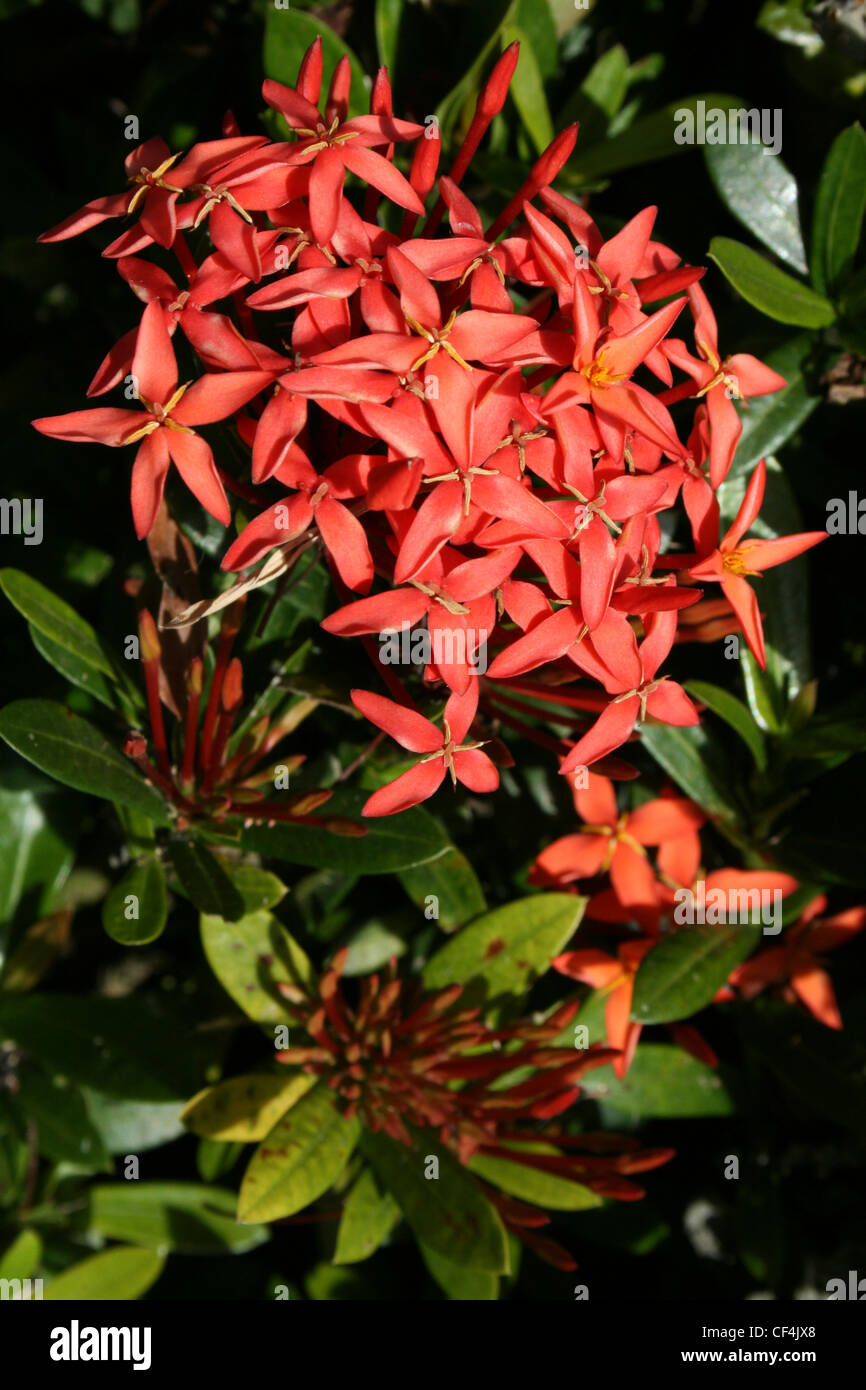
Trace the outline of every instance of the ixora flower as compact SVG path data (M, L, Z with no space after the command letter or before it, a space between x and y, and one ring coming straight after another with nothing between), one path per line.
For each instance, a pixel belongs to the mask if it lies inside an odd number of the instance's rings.
M866 906L855 907L826 917L827 897L820 895L810 903L787 933L783 944L768 948L736 968L729 978L729 984L742 998L751 999L769 986L778 989L789 1002L800 1002L820 1023L837 1030L843 1026L832 982L822 960L824 953L844 945L866 927Z
M416 712L372 692L353 690L351 696L353 703L366 717L411 752L424 755L415 766L372 795L363 808L364 816L391 815L415 805L431 796L449 774L454 786L459 782L476 792L491 792L499 783L498 769L482 750L482 742L464 742L476 713L478 702L478 682L471 682L464 695L452 694L445 705L442 730Z
M226 525L231 515L224 488L209 445L192 427L228 418L263 388L271 379L269 372L253 371L206 375L193 383L178 384L177 365L161 307L153 302L146 307L138 332L131 371L142 410L98 408L35 420L33 425L43 434L70 441L103 443L115 447L137 443L139 447L133 467L131 497L134 522L139 540L151 531L160 505L169 467L172 461L189 489L211 514Z
M744 541L760 504L765 466L759 464L735 523L719 544L717 489L730 468L741 429L735 400L778 390L783 378L747 354L723 357L700 266L683 265L675 250L653 239L657 208L643 208L607 238L582 206L551 187L575 147L576 126L558 133L490 225L461 186L476 150L505 101L519 53L513 44L495 63L451 169L439 171L440 142L420 125L395 117L386 70L371 85L369 114L349 116L350 63L341 57L326 88L320 39L305 54L294 87L268 79L262 92L286 138L246 137L227 116L222 137L175 155L158 139L149 140L127 159L128 193L92 201L42 238L62 241L118 216L136 219L105 252L145 307L140 321L99 365L89 391L103 396L131 373L140 409L99 408L36 420L35 428L58 439L138 446L132 473L132 515L140 539L152 529L171 463L209 514L228 527L231 492L253 507L225 546L223 569L247 570L277 548L292 563L312 549L329 565L338 601L322 621L326 632L371 643L370 634L425 621L432 632L472 629L489 634L491 661L482 687L466 662L434 658L422 678L453 693L442 732L411 712L415 700L395 671L376 671L395 700L361 692L356 703L385 732L422 757L416 766L368 799L366 815L393 814L430 796L447 774L479 794L499 784L492 761L467 736L478 698L508 728L511 681L533 672L535 684L583 680L578 707L600 717L574 741L537 731L566 773L613 756L649 719L681 728L698 722L697 709L661 665L683 640L713 641L741 627L761 662L764 648L757 600L745 577L801 553L825 534ZM174 353L182 337L199 364L181 384ZM198 429L218 421L229 455L216 454ZM177 259L176 276L142 256L156 245ZM703 582L722 582L723 607L701 606ZM678 550L681 523L691 529L694 555ZM697 357L678 336L691 319ZM425 199L439 194L425 222Z
M749 646L762 669L766 666L764 638L757 596L746 580L746 576L760 577L763 570L788 561L827 539L826 531L801 533L790 536L764 540L744 538L756 519L762 505L766 481L766 462L762 459L753 472L737 515L716 550L690 567L689 573L695 580L717 580L738 618Z

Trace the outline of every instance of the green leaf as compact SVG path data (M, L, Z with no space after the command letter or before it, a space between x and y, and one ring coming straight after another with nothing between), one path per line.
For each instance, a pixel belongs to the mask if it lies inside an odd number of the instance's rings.
M345 44L328 24L312 15L294 8L278 9L270 4L265 11L265 23L263 61L265 75L290 87L295 86L301 61L306 51L317 37L321 37L324 63L325 91L331 75L341 57L348 56L351 66L351 90L349 104L349 117L366 113L368 104L363 70L356 56Z
M0 711L0 736L18 753L63 784L140 811L158 824L165 825L169 819L164 800L143 778L133 765L92 725L63 705L52 700L17 700Z
M774 734L781 730L781 693L775 689L766 671L762 671L750 650L743 646L740 656L740 664L743 677L748 707L756 723L763 732Z
M510 86L509 92L517 108L520 118L532 141L539 156L553 140L555 133L545 94L544 83L532 48L522 31L516 24L508 24L503 31L503 42L505 46L515 41L521 44L520 59Z
M315 1077L294 1071L281 1066L278 1072L245 1075L225 1080L201 1091L188 1102L181 1115L184 1125L198 1135L225 1142L259 1142L267 1136L281 1117L315 1085Z
M418 1136L411 1148L382 1133L364 1131L360 1148L376 1171L383 1185L396 1200L407 1222L419 1241L452 1263L466 1268L497 1273L508 1273L508 1249L505 1230L497 1213L469 1173L431 1131ZM424 1178L430 1157L436 1157L439 1163L438 1178Z
M466 923L486 911L487 906L481 885L471 863L461 851L452 847L435 860L420 866L399 872L400 881L413 903L420 908L433 908L426 900L431 896L437 898L438 924L445 930L451 930Z
M797 182L781 159L758 139L751 143L704 145L704 154L710 176L723 203L736 218L777 256L803 275L809 273L800 225Z
M0 1279L24 1279L32 1277L40 1263L42 1254L42 1242L38 1233L31 1229L23 1229L13 1240L0 1257Z
M6 778L9 785L0 788L0 843L4 847L0 859L0 967L3 962L8 937L16 918L23 917L22 926L38 921L54 907L58 892L66 880L74 860L76 831L74 806L68 806L59 788L21 766L20 786L13 786L11 777Z
M582 149L604 137L609 121L620 108L627 92L629 63L627 51L621 44L615 44L597 59L577 91L572 94L559 114L557 123L561 128L575 120L580 122L579 142Z
M65 602L28 574L12 568L0 570L0 587L10 601L36 630L93 671L115 680L114 669L101 641L92 627Z
M245 913L271 909L280 903L289 890L274 873L252 865L225 865L235 887L241 896Z
M657 112L639 119L627 130L611 139L602 141L581 152L579 142L575 154L569 162L563 181L590 182L624 169L685 153L694 147L677 143L674 137L677 126L677 114L687 110L695 113L699 101L704 101L707 108L738 109L742 107L741 99L728 94L704 93L670 103Z
M280 1119L256 1151L245 1173L238 1200L238 1219L243 1222L276 1220L295 1214L320 1197L342 1173L358 1140L362 1128L356 1117L346 1118L338 1109L333 1093L320 1083Z
M337 1233L336 1246L333 1262L338 1266L363 1261L373 1254L387 1237L400 1217L400 1209L390 1194L382 1189L372 1169L364 1166L352 1187L345 1202Z
M748 925L720 924L685 927L666 937L651 948L639 966L635 980L631 1017L634 1021L644 1024L670 1022L689 1017L709 1005L734 968L744 960L761 940L760 928Z
M587 899L564 893L543 893L522 899L495 910L474 921L443 946L428 962L422 975L427 989L441 989L453 983L484 981L490 999L503 994L523 995L538 976L546 971L552 958L560 952L579 926Z
M545 80L552 78L557 74L560 63L556 25L551 9L550 0L518 0L514 21L523 32L531 48L540 73Z
M404 16L405 0L376 0L375 9L375 28L379 62L388 68L392 85L395 81L396 69L396 62L400 38L400 29Z
M766 364L785 378L787 385L777 392L751 399L738 407L743 427L729 478L751 471L759 460L777 452L796 432L820 402L821 396L810 393L803 374L803 363L811 348L811 336L805 333L794 336L764 357Z
M758 769L766 769L767 761L766 746L760 730L746 705L737 698L719 686L703 681L686 682L686 690L694 698L703 703L729 725L740 737L749 749Z
M563 1156L555 1146L540 1142L515 1142L504 1145L515 1152L515 1160L484 1155L476 1155L469 1161L468 1168L484 1180L508 1194L535 1205L550 1210L580 1211L600 1206L603 1200L590 1189L579 1183L525 1166L519 1160L519 1153L524 1152L541 1156Z
M860 124L856 122L836 136L827 156L816 193L812 233L811 264L813 282L822 293L834 295L841 289L852 272L860 238L866 202L866 134Z
M35 1123L39 1152L49 1158L91 1169L104 1171L110 1168L110 1159L101 1137L89 1115L81 1092L58 1075L50 1075L40 1068L26 1066L20 1070L15 1101L23 1115Z
M733 1103L722 1081L715 1071L679 1048L663 1044L641 1043L625 1077L619 1081L608 1066L593 1070L582 1081L583 1098L605 1103L625 1114L641 1117L677 1118L726 1115L732 1113Z
M645 724L642 730L642 742L652 756L685 793L704 810L730 823L738 819L738 808L730 798L727 776L728 772L702 726L677 727Z
M111 1154L139 1154L162 1146L181 1136L185 1132L180 1120L181 1105L177 1100L165 1102L147 1102L128 1100L111 1096L86 1087L84 1093L90 1116L105 1146Z
M419 1241L419 1249L427 1270L449 1299L455 1301L497 1301L499 1292L499 1277L495 1274L480 1270L467 1269L446 1259L436 1251Z
M244 915L244 899L218 859L198 840L173 837L168 843L168 856L184 893L199 911L235 922Z
M835 311L830 301L781 270L761 255L742 243L725 237L716 237L711 240L708 255L742 297L755 308L777 321L809 328L828 327L835 319Z
M266 1226L240 1225L235 1216L236 1196L231 1190L191 1182L164 1182L131 1181L96 1185L89 1189L89 1230L100 1236L158 1250L195 1255L240 1254L257 1247L270 1238Z
M80 1084L130 1100L161 1101L184 1098L197 1088L197 1070L191 1059L189 1043L177 1028L142 997L111 998L51 994L9 997L0 1002L0 1038L9 1038L60 1074Z
M114 708L116 703L116 690L97 669L78 656L52 640L31 624L29 628L30 637L37 651L49 665L57 671L66 679L110 708Z
M126 1246L121 1246L90 1257L74 1265L45 1284L44 1295L45 1300L64 1301L129 1301L139 1299L159 1278L165 1263L164 1256L152 1250Z
M366 835L357 838L338 835L321 829L285 823L271 827L257 826L244 831L241 838L243 847L269 858L284 859L291 863L317 868L336 868L353 875L392 873L434 860L451 848L447 837L437 820L420 806L404 812L368 822ZM341 816L362 823L361 810L367 798L365 792L340 788L319 814Z
M158 859L152 857L142 863L133 865L119 882L109 892L102 905L102 924L108 936L122 945L141 945L151 942L160 936L167 922L168 904L164 871Z
M202 1137L198 1143L196 1153L196 1165L200 1178L207 1183L213 1183L230 1172L237 1162L246 1146L242 1141L223 1142Z
M365 923L356 931L352 933L345 943L347 950L343 973L347 977L369 974L385 967L391 958L399 958L405 954L408 946L404 937L391 929L386 922L374 918Z
M286 1023L287 1016L283 1000L276 986L279 981L304 986L310 985L315 976L309 959L295 940L268 911L250 913L234 923L217 916L203 915L201 919L202 942L209 964L222 985L244 1012L256 1022L264 1024Z

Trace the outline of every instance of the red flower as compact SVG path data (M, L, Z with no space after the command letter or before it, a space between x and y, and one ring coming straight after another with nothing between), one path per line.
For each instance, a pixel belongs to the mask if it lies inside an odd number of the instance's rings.
M250 400L270 378L267 372L254 371L206 376L178 387L177 367L161 306L155 301L146 307L138 334L132 367L142 411L108 408L96 408L32 421L35 428L45 435L77 442L100 442L114 447L140 442L133 469L131 495L133 516L139 540L150 532L161 502L168 468L173 461L187 486L210 514L226 525L230 519L230 508L208 443L190 427L224 419Z
M803 1004L818 1021L833 1029L842 1029L842 1023L832 982L821 961L824 952L835 949L849 941L866 926L866 907L855 907L829 917L823 917L828 900L822 895L813 900L786 934L784 942L759 953L735 969L728 980L744 998L751 999L768 986L782 987L784 995Z
M717 580L738 618L749 646L761 668L765 669L766 661L763 632L757 597L753 589L746 583L746 574L760 577L762 570L786 562L827 538L827 532L809 532L768 540L742 540L756 518L763 500L766 476L765 460L761 460L752 474L744 497L735 519L716 550L690 567L689 573L698 580Z
M561 885L609 871L614 895L625 912L647 928L657 926L659 914L656 876L645 849L694 834L707 818L698 806L683 797L662 797L641 804L635 811L619 813L613 783L604 777L589 773L587 787L575 789L574 798L578 813L585 823L579 832L556 840L535 859L529 881L548 886Z
M479 742L463 743L475 716L478 700L477 682L473 682L464 695L452 694L445 706L442 730L419 714L371 692L356 690L351 691L352 701L365 717L410 751L424 755L415 766L372 795L362 809L365 816L391 815L424 801L438 789L448 773L455 788L458 781L474 792L491 792L499 785L499 773L489 757L481 751L483 744Z

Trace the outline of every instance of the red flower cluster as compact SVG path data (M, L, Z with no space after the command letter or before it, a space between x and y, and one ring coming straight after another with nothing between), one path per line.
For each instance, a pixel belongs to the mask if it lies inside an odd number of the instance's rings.
M736 522L720 543L716 491L730 469L741 426L732 400L776 391L784 380L749 355L720 356L715 319L698 282L703 274L652 237L656 209L646 208L606 241L585 209L551 188L574 147L575 126L558 136L490 227L460 187L473 153L504 101L517 59L516 44L501 56L483 90L469 131L420 236L414 234L438 173L438 130L394 118L386 70L373 82L370 114L348 119L349 64L339 61L321 111L322 51L319 39L306 54L294 89L267 80L263 97L286 125L286 141L242 136L228 116L222 139L197 145L182 159L152 138L126 160L131 191L93 201L41 238L60 241L114 217L138 217L105 251L146 307L139 325L112 349L89 388L97 396L130 378L136 409L98 408L37 420L36 428L57 438L136 446L131 505L139 538L152 528L171 463L204 507L224 525L232 519L225 488L267 504L226 551L224 568L243 570L274 549L322 543L343 605L322 624L331 633L365 637L425 623L434 644L426 675L451 691L442 734L414 712L400 682L387 681L398 704L359 691L357 707L422 760L367 804L368 815L391 814L432 794L447 772L477 792L497 786L497 770L470 733L483 682L476 660L479 633L495 652L482 686L507 704L515 679L545 666L541 681L585 678L593 687L576 702L600 717L571 748L550 738L566 773L612 755L647 716L675 726L697 723L696 708L661 669L678 635L678 616L703 596L696 582L721 581L726 601L709 600L691 635L711 637L736 618L759 662L765 660L757 600L745 577L817 544L823 531L763 543L743 539L760 506L765 470L757 468ZM200 427L228 420L250 452L252 488L218 467ZM659 516L681 501L691 529L695 554L663 554ZM206 371L180 385L172 340L178 327ZM138 255L154 245L174 251L184 283ZM685 444L668 407L689 398L696 404ZM675 323L689 322L695 350L673 335ZM377 218L382 199L404 211L381 219ZM394 161L412 149L405 175ZM451 230L435 236L447 211Z
M642 961L661 936L681 927L675 905L702 884L705 902L735 895L778 894L781 902L801 886L793 876L771 869L724 868L703 873L700 830L708 818L694 802L672 793L644 802L632 812L619 812L614 784L607 778L589 772L586 787L574 791L575 808L583 823L578 831L558 839L536 856L529 881L541 887L563 889L582 880L592 887L585 915L610 931L636 923L640 932L618 937L614 953L593 947L566 951L553 961L554 969L604 994L606 1043L617 1051L612 1070L621 1079L631 1065L643 1026L631 1018L635 978ZM771 945L734 969L716 999L751 998L767 987L776 987L788 1002L800 1002L823 1024L838 1029L842 1024L831 981L818 954L844 944L866 926L866 907L857 907L825 919L827 899L822 895L810 903L779 945ZM692 1026L680 1023L671 1027L677 1042L701 1060L715 1067L715 1055ZM599 886L607 874L610 886Z

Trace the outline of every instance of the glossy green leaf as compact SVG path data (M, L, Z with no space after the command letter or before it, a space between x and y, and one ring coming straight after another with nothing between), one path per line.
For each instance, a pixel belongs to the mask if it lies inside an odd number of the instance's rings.
M813 282L822 293L834 295L842 288L852 271L860 239L866 203L866 135L860 123L856 122L836 136L827 156L817 189L812 232L811 265Z
M0 736L23 757L63 784L105 799L115 801L140 811L159 824L166 824L169 818L163 799L145 780L130 761L92 725L63 705L50 700L18 700L0 710Z
M762 939L759 926L722 924L687 926L664 938L651 948L640 964L635 980L631 1017L641 1024L670 1022L690 1017L711 1003L717 992L725 983L732 970L752 952Z
M72 1266L46 1283L43 1296L45 1300L62 1301L129 1301L138 1299L157 1281L164 1267L165 1257L153 1250L127 1246L119 1246L88 1258Z
M516 41L521 44L520 58L508 92L516 105L521 120L531 139L537 153L541 154L553 140L555 132L545 93L544 82L532 48L522 30L516 24L507 24L503 31L503 42L505 46Z
M242 916L239 921L228 921L218 916L202 915L201 933L204 950L211 968L225 989L249 1017L262 1024L286 1023L288 1016L276 985L279 981L308 986L315 976L309 959L294 939L269 912L263 911Z
M468 1172L430 1130L419 1136L411 1148L381 1133L365 1131L361 1143L362 1151L374 1168L383 1185L396 1200L407 1222L419 1241L455 1265L497 1274L508 1271L508 1251L505 1230L497 1213ZM424 1177L431 1157L438 1158L438 1177Z
M768 733L778 733L781 727L780 692L774 690L772 682L766 671L762 671L751 652L744 646L740 653L740 663L749 711L760 729Z
M29 624L80 662L112 680L116 679L113 667L101 641L92 627L69 605L28 574L12 568L0 570L0 586L8 599L27 620Z
M439 989L451 984L477 981L485 983L488 999L503 994L524 994L539 975L546 971L552 958L560 952L579 926L586 903L585 899L562 893L544 893L521 899L478 918L448 941L428 962L422 975L427 989Z
M189 1042L169 1019L142 997L110 998L48 994L12 996L0 1001L0 1038L10 1038L54 1070L80 1084L130 1100L163 1101L187 1097L197 1086L197 1071L191 1057Z
M392 85L396 75L396 62L400 38L400 29L404 18L405 0L375 0L375 29L379 59L380 63L388 68Z
M259 1142L267 1136L281 1117L315 1085L315 1077L281 1066L277 1072L255 1073L224 1080L200 1092L190 1100L182 1112L181 1118L186 1127L198 1135L225 1142Z
M797 182L780 158L758 139L750 143L729 143L704 146L704 153L710 176L725 206L748 230L777 256L804 276L809 272L800 224Z
M438 858L418 867L400 871L400 881L412 901L426 913L435 911L438 915L434 918L444 930L450 930L463 925L485 912L487 905L481 885L471 863L461 851L452 847ZM432 896L437 900L435 904L428 901Z
M407 942L404 936L391 929L386 922L375 918L366 922L345 941L347 952L343 973L347 977L370 974L375 971L384 968L392 957L398 959L406 953Z
M337 1233L336 1246L333 1262L338 1265L356 1263L366 1259L375 1252L387 1237L400 1217L400 1209L389 1193L383 1190L371 1168L364 1166L352 1187L345 1201Z
M255 826L242 833L242 846L263 856L315 868L336 868L346 873L358 875L392 873L434 860L450 848L448 838L436 819L421 807L415 807L399 814L363 822L361 811L368 793L340 788L317 814L321 817L340 816L365 825L367 834L358 838L339 835L318 828L284 823L271 826Z
M74 806L67 806L60 788L22 766L15 786L12 776L0 791L0 843L5 848L0 860L0 967L4 959L8 937L16 918L23 917L22 927L40 919L55 905L58 893L68 876L74 859L77 830Z
M233 865L228 863L224 866L243 901L244 913L250 913L273 908L281 902L289 890L274 873L252 865Z
M110 708L114 708L116 701L116 687L97 669L79 656L48 637L31 623L28 631L35 647L44 660L66 679Z
M820 402L820 396L811 391L804 377L803 364L812 347L810 335L803 333L794 336L762 358L765 363L785 378L787 385L777 392L752 399L738 407L742 422L742 431L729 478L749 472L759 460L777 452L797 431Z
M755 308L779 322L810 328L828 327L835 320L835 311L831 302L778 268L763 256L742 243L723 237L714 237L711 242L708 255L742 297Z
M758 768L763 770L767 763L766 747L762 734L747 706L737 698L719 686L703 681L686 682L686 690L695 699L703 703L733 729L748 747Z
M557 75L560 61L556 24L551 9L550 0L519 0L514 15L514 21L522 31L531 47L540 73L546 81Z
M206 1138L200 1138L196 1150L196 1168L201 1179L207 1183L214 1183L229 1173L238 1161L245 1148L245 1144L240 1141L223 1142Z
M26 1066L20 1069L15 1105L35 1126L35 1138L40 1153L46 1157L103 1172L110 1167L110 1159L98 1130L92 1122L80 1090L57 1075L51 1075L41 1068Z
M431 1276L452 1301L497 1301L499 1292L499 1277L495 1274L480 1270L468 1269L446 1259L435 1250L419 1241L418 1246L425 1265Z
M568 165L566 181L589 182L625 169L688 152L696 147L677 143L675 137L678 114L687 111L696 112L698 101L704 101L707 108L740 108L743 104L737 97L726 94L704 93L672 102L653 114L637 119L629 129L614 137L594 144L587 150L581 152L580 141Z
M13 1239L0 1256L0 1279L22 1279L31 1278L40 1264L42 1252L42 1242L38 1233L31 1229L24 1229Z
M270 4L265 10L263 61L265 75L293 88L296 84L300 63L306 51L318 36L322 42L325 78L324 91L340 58L347 55L351 65L351 90L348 115L354 116L366 113L368 106L363 70L357 58L327 23L311 14L292 7L281 10Z
M600 1206L602 1199L589 1188L577 1182L525 1166L516 1156L523 1152L544 1156L562 1156L554 1145L539 1142L511 1143L505 1146L515 1152L515 1160L486 1155L475 1155L467 1166L486 1182L519 1199L549 1210L580 1211Z
M625 1078L618 1080L609 1066L598 1068L587 1074L582 1083L583 1096L606 1104L625 1114L641 1117L679 1118L728 1115L733 1110L733 1103L722 1080L714 1070L679 1048L667 1045L641 1042Z
M91 1231L100 1236L162 1251L196 1255L239 1254L261 1245L270 1236L265 1226L241 1225L235 1217L236 1198L234 1192L219 1187L191 1182L153 1182L140 1180L96 1185L90 1188L88 1226Z
M144 862L133 865L119 882L109 892L102 905L102 922L107 935L122 945L140 945L148 943L159 937L167 923L168 903L164 871L158 858L150 858Z
M112 1154L140 1154L171 1142L185 1133L180 1117L181 1105L179 1100L163 1102L145 1102L120 1098L86 1087L83 1091L91 1119L108 1151Z
M243 1222L276 1220L295 1214L320 1197L342 1173L358 1140L361 1128L357 1117L347 1119L338 1108L333 1092L320 1083L280 1119L256 1151L245 1173L238 1200L238 1219Z
M201 913L218 916L235 923L244 913L244 899L217 857L196 839L173 837L168 843L168 857L180 883L183 892Z
M704 810L727 821L735 821L739 815L728 784L728 769L702 726L679 727L647 724L642 727L642 742L652 756L685 793Z

